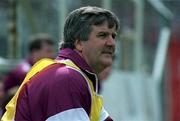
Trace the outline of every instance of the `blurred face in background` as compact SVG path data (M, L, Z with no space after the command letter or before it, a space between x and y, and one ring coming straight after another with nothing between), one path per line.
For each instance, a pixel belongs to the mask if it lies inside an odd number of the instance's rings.
M42 43L41 48L38 50L34 50L31 54L32 58L34 63L43 58L49 58L54 59L55 55L54 48L54 46L46 43Z
M54 58L54 46L52 45L50 45L46 43L42 43L42 46L38 53L40 53L38 54L42 57L40 58Z

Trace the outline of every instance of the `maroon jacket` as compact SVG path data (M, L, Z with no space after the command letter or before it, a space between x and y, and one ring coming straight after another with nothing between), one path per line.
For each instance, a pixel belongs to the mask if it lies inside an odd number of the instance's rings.
M68 121L88 121L88 116L90 115L91 107L91 95L86 81L80 73L72 69L66 67L65 65L56 63L49 66L36 75L32 77L30 81L26 84L25 84L20 93L18 98L15 119L15 121L63 121L61 120ZM69 59L73 61L92 81L94 86L96 84L96 75L92 73L91 74L92 70L81 56L73 50L69 49L64 49L60 51L57 60L65 59ZM106 121L112 121L111 117L106 116ZM102 114L105 115L106 113Z

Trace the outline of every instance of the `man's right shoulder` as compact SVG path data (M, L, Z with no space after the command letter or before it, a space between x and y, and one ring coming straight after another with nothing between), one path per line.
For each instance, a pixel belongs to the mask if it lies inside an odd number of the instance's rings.
M85 79L82 74L78 71L72 68L69 68L65 66L55 69L54 73L54 77L53 80L55 84L58 83L64 84L65 83L69 83L67 84L71 87L74 86L72 87L77 87L81 88L81 90L87 89L87 83Z
M50 86L57 85L61 86L69 84L67 85L71 86L72 85L68 83L76 84L76 85L81 87L82 85L83 87L87 85L87 84L84 78L80 73L73 69L69 68L68 68L63 64L56 63L51 65L50 65L44 69L39 73L31 78L30 83L27 85L39 85L44 86L42 85L47 86L47 85Z
M79 108L83 108L89 115L91 104L91 97L87 84L85 80L81 74L75 70L68 68L64 65L58 64L52 64L43 70L32 78L31 77L30 83L26 84L24 89L21 91L21 95L19 99L19 111L23 105L20 104L24 103L22 104L27 104L26 101L31 102L29 105L30 109L26 109L34 113L34 112L39 113L38 118L40 114L41 115L42 111L45 112L47 111L46 115L48 115L45 117L50 117L55 115L61 112L63 112L70 109ZM38 115L31 114L33 115L33 117ZM44 109L49 109L47 110L44 111ZM23 112L25 111L20 111Z
M88 86L88 85L85 79L81 73L71 68L68 68L67 66L59 64L56 64L52 65L53 66L47 68L48 71L44 70L44 74L42 75L46 78L40 80L46 80L46 84L45 85L49 87L54 87L53 90L54 90L56 86L57 90L59 88L64 89L62 88L69 89L70 89L71 92L77 92L77 93L81 92L85 93L89 93Z

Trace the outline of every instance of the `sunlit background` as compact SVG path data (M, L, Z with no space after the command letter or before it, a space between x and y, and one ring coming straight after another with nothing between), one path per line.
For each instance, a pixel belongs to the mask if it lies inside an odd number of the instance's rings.
M120 30L117 38L116 51L114 62L110 76L106 80L102 88L102 94L104 98L105 107L111 116L116 121L180 121L180 0L0 0L0 71L1 81L3 81L3 77L19 62L26 57L27 51L28 37L33 34L41 32L50 34L53 38L56 44L55 51L58 52L58 44L62 37L62 31L65 19L68 13L77 8L88 5L106 8L114 12L120 20Z

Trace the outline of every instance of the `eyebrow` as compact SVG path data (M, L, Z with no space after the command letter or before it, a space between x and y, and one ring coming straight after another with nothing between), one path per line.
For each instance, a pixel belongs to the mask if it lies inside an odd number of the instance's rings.
M111 32L103 31L101 31L96 34L99 34L103 33L110 34L111 34ZM117 32L112 32L112 34L117 35Z
M104 31L101 31L97 33L97 35L102 34L108 34L109 35L110 34L114 36L117 36L117 32L112 32L112 33Z

